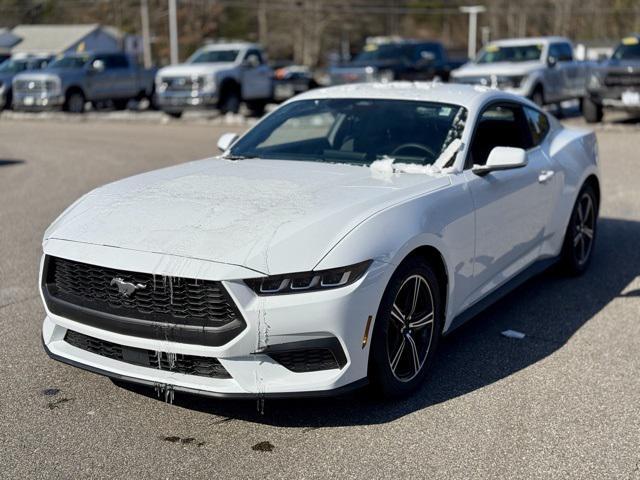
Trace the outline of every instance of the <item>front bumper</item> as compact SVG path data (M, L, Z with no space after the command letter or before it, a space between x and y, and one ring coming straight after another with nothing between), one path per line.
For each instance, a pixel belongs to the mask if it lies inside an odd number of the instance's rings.
M157 93L156 97L158 106L164 111L171 112L181 112L185 110L196 110L201 109L216 108L218 104L218 97L217 92L210 93L206 93L198 91L189 91L173 92L166 91Z
M591 100L595 103L604 107L630 111L636 111L640 110L640 101L632 103L625 99L627 93L638 94L636 98L640 99L640 85L636 85L634 86L614 86L595 89L590 89L588 93Z
M363 336L370 316L374 318L387 280L388 264L374 262L365 276L357 282L344 288L318 292L268 297L259 297L241 281L222 281L246 321L246 328L233 339L220 346L199 345L125 335L109 331L53 314L45 304L47 315L43 323L42 338L47 353L56 360L98 373L132 382L168 389L219 397L282 397L335 394L366 384L369 344L363 344ZM157 352L161 355L171 354L216 358L228 373L228 378L214 378L143 366L109 358L77 347L64 340L69 331L122 346ZM314 371L293 371L273 353L279 351L296 351L302 345L317 344L335 344L336 356L343 355L337 367ZM374 326L372 321L369 326L369 337ZM137 271L135 264L129 268Z
M61 108L63 105L65 100L64 95L47 92L28 93L18 92L14 92L13 97L13 108L17 110L53 110Z

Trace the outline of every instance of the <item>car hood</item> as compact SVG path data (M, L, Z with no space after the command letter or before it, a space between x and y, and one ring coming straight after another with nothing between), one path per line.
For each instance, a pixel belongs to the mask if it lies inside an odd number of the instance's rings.
M83 70L77 69L45 69L41 70L25 72L21 73L15 76L14 79L21 80L45 80L53 78L61 78L66 75L76 74Z
M499 62L488 64L478 64L471 62L467 63L453 72L453 76L457 78L469 76L500 75L525 75L533 71L545 67L542 62L534 61L536 62Z
M186 64L182 64L164 67L158 71L158 75L166 77L175 77L197 75L210 75L220 71L229 69L233 67L235 63L227 62L222 63L208 63Z
M401 174L377 178L368 167L296 161L258 160L232 161L219 158L188 163L128 178L94 190L74 204L57 219L45 233L45 240L56 239L185 257L242 266L266 274L273 274L312 270L331 248L359 224L379 211L402 200L448 185L450 181L447 175ZM354 263L366 259L354 258Z

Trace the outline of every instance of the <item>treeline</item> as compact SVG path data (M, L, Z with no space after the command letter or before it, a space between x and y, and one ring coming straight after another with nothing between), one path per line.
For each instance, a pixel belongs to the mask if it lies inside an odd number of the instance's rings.
M368 36L398 35L405 37L438 38L451 48L463 50L467 40L467 16L459 11L459 6L466 4L480 4L487 8L478 18L478 41L507 37L559 34L583 41L616 39L640 29L640 0L530 0L526 1L490 0L467 1L461 0L178 0L180 58L184 59L204 42L217 39L245 39L264 43L272 59L289 59L309 65L327 64L330 58L356 51ZM125 33L140 34L140 0L0 0L0 27L9 27L22 23L97 23L116 26ZM148 0L154 61L159 64L168 63L168 0Z

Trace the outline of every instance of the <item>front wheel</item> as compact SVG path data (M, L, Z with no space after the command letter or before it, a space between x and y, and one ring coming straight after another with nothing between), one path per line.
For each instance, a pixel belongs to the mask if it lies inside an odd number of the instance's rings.
M602 105L597 104L590 97L585 97L582 101L582 110L583 116L587 123L597 123L602 121L604 113Z
M535 104L541 108L543 107L545 103L544 94L543 90L541 86L537 86L531 95L531 99Z
M570 275L580 275L585 272L591 260L593 249L595 243L598 211L598 205L596 196L592 187L586 184L580 192L573 209L566 232L561 257L561 261L564 271Z
M84 113L85 107L85 96L81 91L75 90L68 93L65 101L64 110L65 110L71 113L78 113L76 114Z
M405 261L393 275L386 289L376 318L369 360L369 378L374 389L387 398L408 395L420 386L434 357L442 330L442 307L440 297L440 286L433 270L427 262L417 257Z

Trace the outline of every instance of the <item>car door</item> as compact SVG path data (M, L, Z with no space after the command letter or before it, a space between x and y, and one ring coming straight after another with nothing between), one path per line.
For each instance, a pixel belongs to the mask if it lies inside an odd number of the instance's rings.
M260 51L256 49L248 49L244 56L241 66L242 72L242 97L249 100L254 99L269 99L272 95L272 71L265 63Z
M101 100L110 98L109 95L112 88L113 78L112 72L109 68L108 63L108 55L96 55L90 59L87 66L86 75L87 75L86 82L87 89L86 93L89 100Z
M123 54L113 54L109 56L108 67L112 76L112 85L111 98L129 98L133 97L138 93L136 83L135 73L127 57Z
M551 203L547 197L549 192L547 181L542 175L547 175L551 164L539 145L534 145L524 110L520 103L492 103L481 112L471 143L465 176L474 202L476 223L475 233L476 241L476 250L474 262L474 292L468 302L472 303L500 285L537 259L544 237L546 223L551 213ZM526 149L527 163L526 167L491 172L484 175L477 175L472 170L473 164L484 165L492 149L497 146L515 147Z

